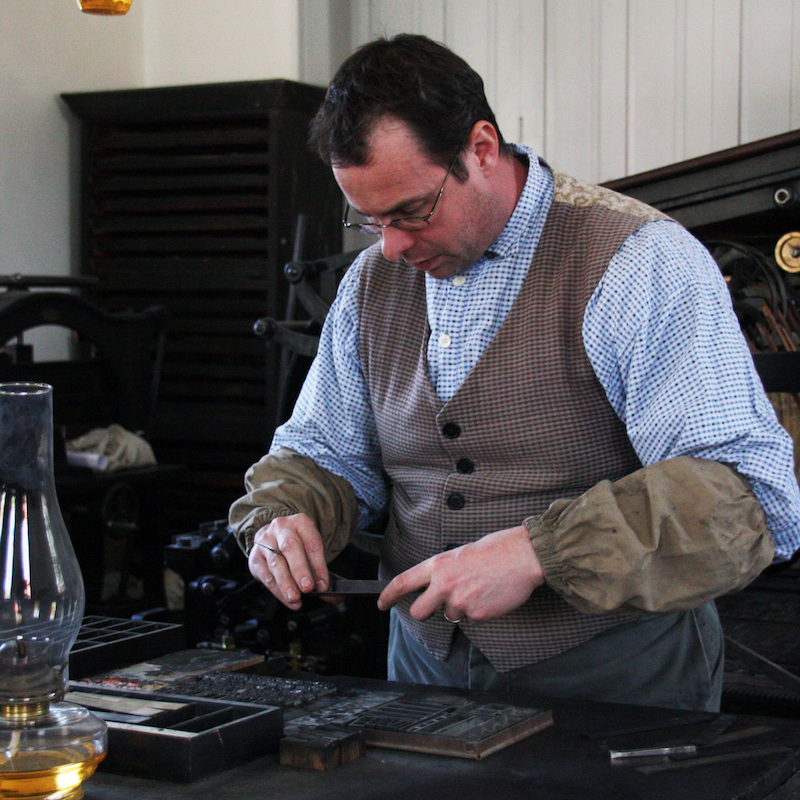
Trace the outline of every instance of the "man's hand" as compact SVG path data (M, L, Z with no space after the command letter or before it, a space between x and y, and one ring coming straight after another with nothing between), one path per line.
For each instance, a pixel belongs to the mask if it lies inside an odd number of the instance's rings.
M256 532L248 563L251 574L260 581L287 607L297 611L302 605L301 596L316 589L323 591L328 588L329 580L321 535L312 520L303 513L291 516L277 518Z
M406 594L423 589L424 593L411 605L410 612L415 619L424 620L441 608L450 620L460 621L466 618L474 622L482 622L497 618L518 607L529 598L533 590L544 583L544 573L525 527L520 526L489 534L477 541L436 555L397 575L383 591L378 602L379 609L387 610Z

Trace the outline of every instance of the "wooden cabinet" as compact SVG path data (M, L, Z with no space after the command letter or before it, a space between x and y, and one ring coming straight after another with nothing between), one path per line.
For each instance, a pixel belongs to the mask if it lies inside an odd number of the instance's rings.
M281 267L294 257L315 258L341 251L340 194L328 168L306 146L308 122L323 98L323 89L285 80L272 80L62 95L80 124L81 178L81 271L100 280L87 294L96 304L113 311L164 305L170 317L152 438L157 457L163 462L186 464L186 470L165 495L165 511L176 531L192 530L199 522L225 517L229 503L241 494L244 470L264 453L273 433L277 379L277 354L252 332L255 320L264 316L282 317L288 288ZM302 242L297 237L299 215L304 219Z
M726 237L773 248L780 235L788 230L796 230L800 220L800 130L798 130L605 183L608 187L642 200L672 216L703 240Z

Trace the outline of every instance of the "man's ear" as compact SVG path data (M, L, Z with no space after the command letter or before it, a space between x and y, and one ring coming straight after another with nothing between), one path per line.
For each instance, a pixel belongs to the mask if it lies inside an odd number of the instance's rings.
M499 137L495 125L485 120L479 120L472 128L467 140L467 153L474 156L477 167L482 171L491 172L500 157Z

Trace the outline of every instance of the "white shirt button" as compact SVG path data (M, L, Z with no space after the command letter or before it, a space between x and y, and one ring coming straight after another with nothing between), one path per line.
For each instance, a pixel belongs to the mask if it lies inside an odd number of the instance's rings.
M466 277L462 275L456 275L452 280L452 285L456 287L462 287L466 282Z
M439 334L438 343L441 348L445 348L449 347L451 343L451 339L450 335L446 333Z

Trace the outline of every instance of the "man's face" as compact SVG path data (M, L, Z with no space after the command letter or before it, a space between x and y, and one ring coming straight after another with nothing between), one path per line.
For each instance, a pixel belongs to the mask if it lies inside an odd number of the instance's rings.
M334 175L350 206L355 210L382 224L401 217L424 216L432 209L448 169L429 160L406 125L394 119L386 119L376 124L370 138L371 158L365 165L333 168ZM464 183L459 183L451 174L447 179L434 214L430 217L428 225L420 230L407 231L389 226L380 233L382 254L389 260L406 264L440 279L452 277L468 268L479 258L500 232L491 207L491 196L484 183L476 179L470 167L469 145L464 160L471 177Z

